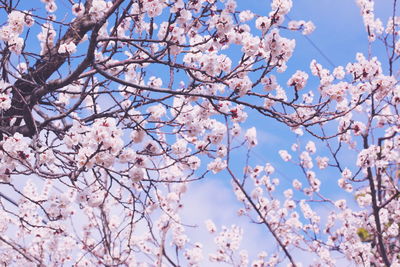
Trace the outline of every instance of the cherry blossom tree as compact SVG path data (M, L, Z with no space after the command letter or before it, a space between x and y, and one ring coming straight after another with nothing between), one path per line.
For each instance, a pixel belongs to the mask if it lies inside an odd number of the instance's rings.
M117 0L23 1L1 0L0 129L0 180L2 192L0 202L0 262L7 266L207 266L220 263L236 266L300 266L306 262L299 253L307 253L313 256L313 266L335 266L339 256L350 264L370 266L400 266L400 195L399 186L400 146L399 85L400 17L396 15L396 0L392 1L390 18L386 22L374 16L374 0L357 0L365 27L370 54L358 53L348 65L328 68L315 60L311 61L309 69L287 71L287 64L295 50L296 42L287 34L297 31L299 36L311 34L316 27L311 21L291 20L289 12L297 5L291 0L270 0L270 9L259 15L253 10L240 10L235 0ZM230 177L233 192L241 206L236 215L266 230L266 242L276 244L272 251L250 251L240 243L247 230L235 224L217 225L211 219L192 227L181 214L191 187L216 175ZM267 152L278 154L286 165L299 170L290 187L283 187L273 163L254 164L251 151L260 144L257 138L257 125L245 126L249 114L257 114L262 120L278 122L297 137L295 144L282 144L281 150ZM214 252L205 253L206 244L190 236L198 228L205 228L214 239ZM323 180L328 174L343 198L337 200L327 195ZM377 42L386 50L386 59L374 57ZM282 84L280 77L286 72L294 74ZM351 160L343 159L343 152L357 155ZM317 86L306 85L312 78ZM241 171L236 167L245 162Z

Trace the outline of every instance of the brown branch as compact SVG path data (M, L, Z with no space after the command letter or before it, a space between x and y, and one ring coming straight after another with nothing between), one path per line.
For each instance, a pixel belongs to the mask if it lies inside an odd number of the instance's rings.
M377 202L377 194L374 182L374 178L372 172L371 167L367 167L367 177L369 182L369 186L371 191L372 203L372 207L377 233L378 244L380 252L380 254L386 266L391 266L390 262L386 253L386 249L383 240L380 217L379 212L379 206ZM364 142L363 146L365 150L366 149L368 148L368 143L367 136L364 136L363 140Z
M22 121L23 116L25 123L30 131L22 133L26 136L33 136L35 133L35 129L30 120L31 116L30 114L33 107L42 97L50 91L45 85L47 79L57 71L66 61L69 57L68 53L57 53L61 44L73 42L76 46L79 44L87 32L93 30L91 43L89 47L89 51L94 51L98 31L105 22L122 3L125 0L116 0L111 8L108 10L100 21L96 21L88 11L82 16L77 18L73 21L63 37L38 60L28 73L24 75L14 83L13 90L12 107L5 112L4 118L15 117L21 117L16 120L14 126L19 126ZM74 73L77 77L87 67L92 60L93 53L89 53L83 62L82 62ZM91 1L86 1L86 10L90 10ZM3 119L2 125L9 125L9 122ZM66 82L70 82L69 78Z

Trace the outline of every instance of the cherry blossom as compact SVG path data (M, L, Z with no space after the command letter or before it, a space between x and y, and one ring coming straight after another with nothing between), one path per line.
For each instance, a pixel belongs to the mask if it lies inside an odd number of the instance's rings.
M0 27L0 48L2 52L0 87L0 261L7 266L205 266L217 264L237 266L335 266L340 265L399 266L399 243L400 203L399 199L400 133L399 119L400 87L398 83L400 21L395 1L356 0L354 4L360 8L366 45L345 61L329 60L330 51L319 49L309 62L296 62L304 52L296 48L296 42L303 46L303 37L312 43L315 28L324 32L324 26L296 15L302 4L289 0L273 0L261 9L236 0L213 0L69 1L44 0L37 2L5 1L1 7L3 22ZM381 6L390 13L382 17ZM230 204L216 204L226 198Z

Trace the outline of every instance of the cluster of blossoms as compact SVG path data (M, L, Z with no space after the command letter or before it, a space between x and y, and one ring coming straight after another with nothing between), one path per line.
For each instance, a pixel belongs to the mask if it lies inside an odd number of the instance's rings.
M53 13L57 10L57 6L55 0L41 0L45 5L46 11L50 13Z
M296 91L304 88L307 82L308 78L308 74L302 71L298 71L288 80L287 85L290 86L294 86L294 87Z
M70 84L61 89L63 93L59 93L58 100L57 104L58 103L64 105L68 105L71 99L74 99L79 98L82 92L82 87L79 81L78 83Z
M179 45L183 45L187 42L186 41L185 29L175 24L171 25L167 22L163 22L160 26L160 28L158 32L158 38L161 40L165 40L174 43L175 45L171 47L171 52L175 55L179 54L182 50L179 46Z
M72 7L72 13L76 16L80 16L84 14L85 10L85 8L83 4L81 3L75 3Z
M4 182L10 182L10 175L15 169L25 165L29 165L30 160L33 158L31 150L29 147L30 139L25 137L18 133L15 133L14 135L6 138L0 142L1 152L0 150L1 160L0 171L1 169L0 179Z
M291 30L302 30L302 34L304 35L308 35L312 33L315 29L315 25L311 22L313 21L308 21L306 22L302 20L298 21L290 21L288 24L288 28Z
M58 50L59 53L61 54L65 53L72 54L76 52L76 45L72 42L68 42L70 43L65 43L61 44Z
M102 18L107 10L111 7L112 3L111 1L97 0L93 0L91 7L89 10L89 14L98 20Z
M374 10L374 1L364 0L358 0L356 1L360 8L366 30L367 30L368 36L370 41L374 41L376 38L376 36L381 34L384 30L384 28L381 20L378 18L375 19Z
M217 247L217 253L209 255L211 262L224 262L233 264L232 260L233 260L230 256L233 252L238 250L240 245L243 233L243 229L233 224L230 228L223 227L220 233L215 238L215 243Z
M152 18L152 17L156 17L160 15L161 15L162 12L164 7L165 7L165 1L163 0L157 0L153 1L144 1L143 4L143 10L146 10L147 15Z
M116 120L110 118L102 119L96 120L92 127L81 126L77 121L63 139L68 148L76 148L78 151L75 161L79 168L86 166L86 167L91 168L96 163L105 166L109 166L113 165L116 156L121 150L123 146L122 135L122 131L116 125Z
M37 37L40 42L41 51L41 55L45 54L49 49L53 47L56 35L56 31L54 30L53 25L49 22L46 23L41 26L42 31L37 35Z
M0 28L0 39L8 44L10 50L16 54L20 54L22 50L24 43L24 39L19 35L23 33L25 26L29 27L33 26L34 22L33 18L28 11L21 11L13 10L8 16L8 20L6 25Z
M12 96L10 88L10 84L2 80L0 82L0 110L4 111L9 109L11 106L11 100Z

